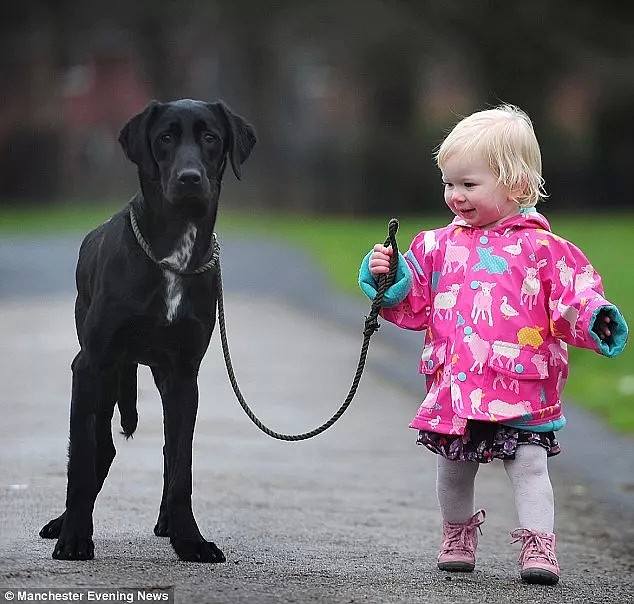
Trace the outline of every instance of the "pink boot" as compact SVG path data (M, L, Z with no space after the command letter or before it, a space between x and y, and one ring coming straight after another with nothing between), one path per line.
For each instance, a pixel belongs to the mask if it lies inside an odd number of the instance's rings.
M477 533L485 518L485 511L480 509L473 516L463 523L455 523L443 522L443 541L437 563L439 569L445 571L472 572L475 566L475 552L478 540Z
M513 543L522 540L522 547L518 562L520 569L520 576L525 582L552 585L556 584L559 580L560 571L555 551L556 541L554 533L548 533L521 528L512 531L511 535L514 539Z

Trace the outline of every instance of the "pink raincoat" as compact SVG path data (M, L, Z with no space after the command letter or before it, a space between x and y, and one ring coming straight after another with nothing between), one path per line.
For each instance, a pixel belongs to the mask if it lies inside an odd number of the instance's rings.
M594 350L607 356L614 356L623 350L627 337L627 326L618 309L604 298L601 278L581 251L572 244L551 232L549 222L534 210L526 210L489 229L473 228L457 217L449 226L420 233L413 241L408 252L399 258L399 281L388 291L394 305L380 312L385 319L403 328L427 331L418 370L427 376L427 394L409 427L446 434L463 434L468 420L498 422L535 431L556 430L564 426L560 397L568 374L567 344ZM603 341L591 330L601 309L611 315L613 336ZM360 285L371 298L375 284L368 267L369 253L360 272Z

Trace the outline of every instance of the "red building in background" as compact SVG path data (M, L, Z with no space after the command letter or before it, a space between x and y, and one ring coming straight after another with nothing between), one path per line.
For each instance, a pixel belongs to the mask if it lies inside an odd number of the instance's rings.
M12 62L0 72L3 109L0 113L0 200L4 202L49 201L68 198L103 198L124 191L129 192L135 172L121 167L127 162L118 148L118 133L122 126L152 98L151 87L141 73L136 56L123 44L103 44L85 55L82 61L61 70L55 63L51 45L39 38L21 50L16 49ZM122 182L121 173L130 175L130 181Z
M84 63L71 66L64 76L60 99L63 156L62 171L65 181L63 190L73 196L84 195L104 197L103 194L114 193L127 188L126 183L119 183L122 163L126 161L118 146L118 133L129 118L142 109L152 96L150 85L140 77L134 57L129 54L114 50L107 52L101 50Z

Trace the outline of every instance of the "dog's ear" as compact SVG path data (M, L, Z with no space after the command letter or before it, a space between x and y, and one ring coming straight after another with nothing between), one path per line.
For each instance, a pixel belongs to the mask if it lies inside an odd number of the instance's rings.
M241 166L249 156L257 140L254 128L241 117L235 114L221 101L210 104L212 108L218 109L224 117L228 125L229 129L230 141L229 156L235 176L239 179L241 178Z
M158 109L162 104L153 99L140 113L130 119L122 129L119 135L119 141L128 159L137 165L141 173L146 175L153 179L158 176L158 170L152 154L149 138L148 139L150 125Z

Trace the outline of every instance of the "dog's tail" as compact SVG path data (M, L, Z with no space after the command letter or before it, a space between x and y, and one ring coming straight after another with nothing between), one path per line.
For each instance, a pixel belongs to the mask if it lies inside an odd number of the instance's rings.
M126 364L121 366L119 376L119 387L118 404L120 415L120 421L122 429L122 433L127 439L131 437L135 431L138 423L137 402L137 364Z

